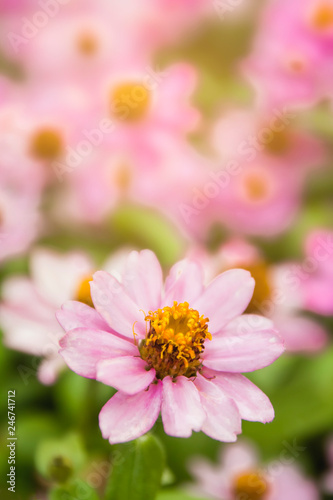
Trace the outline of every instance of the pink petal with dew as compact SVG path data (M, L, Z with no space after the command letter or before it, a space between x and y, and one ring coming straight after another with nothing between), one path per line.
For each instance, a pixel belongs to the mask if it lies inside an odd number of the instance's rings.
M206 419L203 424L201 430L213 439L226 442L234 442L237 438L237 434L241 433L241 419L236 404L223 393L219 387L212 382L199 375L194 382L200 394L201 402L206 414Z
M203 280L204 280L202 268L195 262L187 260L183 260L175 264L171 269L165 283L165 294L164 303L171 306L175 300L179 303L187 301L189 303L191 308L191 302L197 298L203 292Z
M211 370L204 372L207 377L214 377L213 382L224 392L226 396L233 400L237 406L242 419L252 421L256 421L264 423L271 422L274 418L274 410L270 401L266 395L255 385L245 377L243 375L236 373L222 373Z
M190 379L182 376L178 377L176 382L172 381L171 377L168 376L163 379L162 406L162 417L164 429L166 433L172 436L185 438L191 436L192 430L199 431L206 417L205 411L203 410L198 391L196 387Z
M206 343L205 351L203 357L203 364L207 367L219 371L235 373L236 372L249 372L266 367L278 358L284 351L284 346L281 339L274 330L264 330L245 334L221 335L214 337L212 341Z
M150 310L155 310L160 307L162 286L163 282L162 270L159 262L155 254L149 250L144 250L140 252L134 251L130 253L126 262L125 269L121 281L126 292L132 300L142 308L147 315Z
M296 316L294 317L277 317L274 322L284 340L286 350L292 352L305 352L309 353L313 352L317 352L323 349L327 344L329 340L329 337L326 330L317 322L309 318Z
M111 444L126 442L137 438L149 431L153 426L157 419L160 411L162 396L162 392L161 381L156 384L150 385L149 389L132 396L119 392L112 397L104 406L101 411L99 417L99 424L104 438L109 440Z
M120 338L109 332L84 328L77 328L67 333L60 341L61 348L59 352L65 360L68 366L75 372L82 376L89 378L96 378L97 366L98 362L107 359L111 359L120 356L134 356L138 354L138 349L134 344L125 339Z
M243 313L250 301L253 294L255 283L249 272L241 269L235 269L223 273L213 280L203 292L201 296L195 300L192 307L209 318L209 331L213 334L218 332L235 317Z
M146 370L147 366L147 363L139 357L128 356L124 356L105 360L98 363L96 379L105 384L109 385L122 392L131 395L133 395L146 389L153 381L156 374L155 369Z
M107 331L113 331L99 313L93 308L83 303L76 301L66 301L56 313L57 320L66 332L78 328L86 328Z
M125 287L109 274L103 271L99 271L93 275L93 281L91 284L91 296L96 309L113 329L117 332L126 337L133 338L133 329L135 324L135 331L141 338L145 337L145 331L146 327L144 319L144 313L140 311L141 307L135 303L131 297L127 293Z

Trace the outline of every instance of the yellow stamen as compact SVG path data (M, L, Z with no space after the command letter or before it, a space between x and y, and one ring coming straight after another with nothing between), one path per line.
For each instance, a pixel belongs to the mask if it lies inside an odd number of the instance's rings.
M333 29L333 5L329 2L322 1L315 10L312 15L311 23L314 28L319 31L325 31Z
M247 308L246 313L263 313L260 310L262 305L271 297L272 291L269 273L269 268L265 262L258 262L251 265L241 265L240 267L249 271L254 279L255 281L255 287L253 295L250 303Z
M77 48L80 53L84 56L89 57L95 55L98 49L98 41L96 37L93 33L87 31L87 32L82 33L79 37L77 41Z
M163 379L166 376L176 377L182 375L189 377L195 376L201 365L200 357L204 350L204 343L206 339L211 340L211 335L208 331L208 325L209 319L199 315L198 311L190 308L188 302L180 303L174 302L172 307L165 307L154 312L150 311L145 318L146 324L149 324L149 330L146 336L140 347L141 357L152 367L156 370L157 378Z
M33 136L31 141L30 150L31 154L36 158L42 160L54 160L60 156L64 149L63 140L59 131L55 129L51 128L45 128L37 131Z
M256 173L250 173L250 174L245 175L243 185L246 197L251 201L257 202L265 199L268 193L268 187L266 179Z
M267 482L264 478L259 471L249 471L238 476L234 479L233 492L235 499L241 498L245 498L248 500L263 500L266 496L268 490L268 486Z
M92 302L90 287L90 283L93 279L92 275L87 275L87 276L83 278L81 282L80 282L75 295L75 300L86 304L92 307L94 307L93 300Z
M272 138L268 143L267 141L264 145L266 150L267 151L272 154L277 155L283 154L287 151L288 151L291 141L290 140L290 136L287 131L288 130L284 129L281 131L277 131L273 133Z
M110 104L111 112L119 121L136 122L144 119L148 113L151 101L151 96L149 90L142 84L135 82L128 82L118 85L112 89L110 97Z

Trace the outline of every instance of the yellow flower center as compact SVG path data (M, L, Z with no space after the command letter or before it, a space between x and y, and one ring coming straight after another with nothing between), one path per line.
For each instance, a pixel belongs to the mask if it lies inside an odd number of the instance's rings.
M142 84L135 82L129 82L120 84L113 88L111 92L110 101L111 112L119 121L136 122L144 119L148 113L151 101L151 96L149 90Z
M92 307L94 307L94 305L91 296L90 283L93 279L93 275L86 275L82 280L77 288L74 300L84 303Z
M274 132L274 133L271 140L264 145L267 152L276 155L284 154L289 149L290 143L290 135L289 135L287 130L285 129L283 130Z
M246 309L246 313L261 313L260 307L264 302L270 298L272 292L269 274L269 268L265 262L260 262L250 265L241 265L240 267L250 272L255 281L255 287L253 295L251 301Z
M267 184L266 179L257 173L253 172L246 175L243 180L243 185L244 193L247 199L254 202L259 202L265 200L269 192L269 188Z
M314 11L312 15L311 21L312 25L316 30L321 31L325 31L333 29L333 5L328 2L321 2L318 6Z
M30 150L32 155L36 158L42 160L53 160L60 156L63 150L63 141L61 135L58 130L51 128L46 128L38 131L34 134L32 138Z
M262 475L257 471L250 471L237 476L234 480L233 490L234 498L237 499L243 498L247 500L264 500L265 497L268 490L268 485L266 481Z
M91 56L95 55L98 50L98 41L96 37L93 33L87 31L83 33L78 37L77 42L77 48L80 54L87 57L91 57Z
M204 350L204 344L206 339L212 340L211 334L208 331L208 325L209 319L199 314L198 311L190 308L188 302L180 303L174 302L173 307L165 307L154 312L150 311L145 320L149 326L149 331L147 332L146 339L141 342L140 349L141 357L147 362L148 366L155 369L157 378L162 379L168 375L174 378L178 376L182 376L190 377L195 376L197 372L201 367L201 362L200 357Z

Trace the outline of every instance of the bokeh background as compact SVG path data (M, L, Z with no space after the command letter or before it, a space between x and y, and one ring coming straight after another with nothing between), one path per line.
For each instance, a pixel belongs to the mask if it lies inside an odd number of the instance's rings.
M315 482L321 498L330 498L327 475L333 466L328 450L333 428L333 235L332 102L333 74L333 4L329 1L309 0L289 5L287 0L178 0L120 2L101 0L0 1L0 329L2 333L0 356L2 445L0 452L1 478L7 474L7 390L16 390L17 474L16 499L44 499L53 485L54 457L59 457L83 479L112 458L113 448L101 438L97 415L114 390L70 372L57 358L57 342L62 333L54 318L54 311L68 298L89 301L88 276L96 269L115 269L128 250L150 248L156 253L166 273L174 262L187 256L201 260L208 279L230 267L246 267L258 281L252 310L274 317L288 348L285 354L271 366L249 376L270 398L277 414L273 424L243 423L243 436L256 444L263 461L273 461L296 444L303 449L294 457L304 476ZM185 440L166 436L159 420L154 431L166 448L168 468L163 477L166 498L186 498L180 489L193 480L188 470L191 458L200 455L216 461L222 446L200 432ZM282 289L282 305L273 298L273 290ZM4 483L1 498L13 498ZM96 488L102 494L104 483L102 479Z

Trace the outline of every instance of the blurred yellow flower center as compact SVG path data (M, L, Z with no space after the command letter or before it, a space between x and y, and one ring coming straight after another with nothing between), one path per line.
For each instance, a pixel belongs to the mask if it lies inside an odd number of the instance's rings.
M166 376L176 377L182 375L188 377L195 376L198 370L201 366L200 356L204 350L204 343L206 339L211 340L211 335L208 331L208 325L209 319L199 314L198 311L190 308L188 302L180 303L174 302L173 307L165 307L154 312L150 311L145 320L149 326L146 338L142 343L140 347L141 357L147 362L148 366L156 369L157 378L162 379Z
M112 89L110 98L111 112L119 121L136 122L145 118L148 113L151 101L151 96L149 90L141 84L137 82L130 82L124 83L118 85Z
M243 498L247 500L264 500L268 489L267 483L263 477L260 472L254 471L249 471L249 472L242 474L238 476L234 479L233 492L235 500Z
M77 41L77 48L80 53L84 56L88 57L92 56L97 53L98 47L98 41L96 37L93 33L87 31L87 32L82 33L79 37Z
M90 283L93 279L92 275L86 275L82 280L77 288L74 300L84 303L92 307L94 307L94 305L91 296Z
M290 136L287 130L285 129L283 130L274 132L272 138L269 142L265 143L265 148L267 152L276 155L282 154L286 152L289 148L290 144Z
M255 287L253 295L251 301L246 309L246 313L261 313L260 307L264 302L270 298L272 292L269 274L269 268L265 262L260 262L250 265L241 265L240 267L250 272L255 281Z
M132 178L132 174L130 168L125 164L121 164L117 170L116 169L114 180L116 185L119 189L121 193L126 193L131 184Z
M63 150L63 141L61 135L58 130L51 128L46 128L38 131L34 134L32 138L30 150L32 155L36 158L42 160L53 160L60 156Z
M267 184L266 179L255 173L245 175L244 182L243 184L246 197L251 201L257 202L264 200L267 196L268 192L268 188Z
M317 9L313 12L312 19L312 24L314 28L320 31L325 31L333 28L333 5L328 2L323 2L318 5Z

